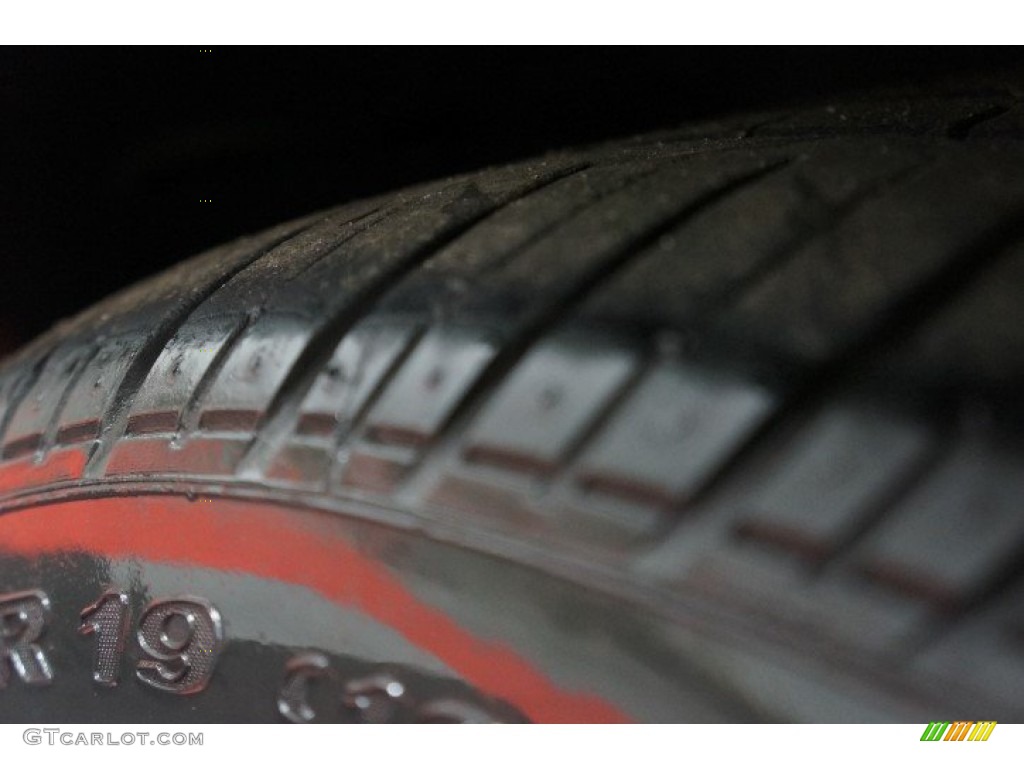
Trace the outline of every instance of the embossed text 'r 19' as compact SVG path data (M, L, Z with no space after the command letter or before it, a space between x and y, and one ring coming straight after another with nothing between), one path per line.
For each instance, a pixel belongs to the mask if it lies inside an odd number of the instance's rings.
M36 643L44 631L49 611L49 598L42 591L27 591L13 594L0 595L0 689L7 687L11 677L11 669L27 684L37 685L49 683L54 676L44 652Z
M142 617L137 634L138 643L146 657L137 663L137 676L139 680L157 689L180 694L196 693L205 689L212 676L216 662L224 642L222 623L219 612L206 600L196 597L182 597L150 603Z
M93 675L94 681L101 685L112 687L118 685L120 674L120 663L129 630L130 613L127 594L112 590L105 592L97 602L85 608L81 614L82 623L78 631L84 635L96 634L96 646Z

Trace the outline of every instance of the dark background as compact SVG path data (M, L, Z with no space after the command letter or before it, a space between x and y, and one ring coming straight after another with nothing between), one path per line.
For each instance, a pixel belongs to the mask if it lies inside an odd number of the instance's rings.
M1020 49L924 48L876 49L754 48L555 49L227 48L0 48L0 355L108 293L206 247L316 209L421 180L532 155L551 149L671 126L687 120L779 105L818 101L883 84L913 88L940 79L1020 68Z

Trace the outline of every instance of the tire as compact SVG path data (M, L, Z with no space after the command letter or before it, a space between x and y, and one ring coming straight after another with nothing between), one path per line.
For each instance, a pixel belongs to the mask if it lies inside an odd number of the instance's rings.
M0 367L0 714L7 721L764 721L855 722L1022 717L1015 681L1024 679L1024 531L1020 393L1024 374L1024 112L1015 97L994 89L950 96L890 99L717 122L460 176L330 210L215 249L115 296L39 338Z

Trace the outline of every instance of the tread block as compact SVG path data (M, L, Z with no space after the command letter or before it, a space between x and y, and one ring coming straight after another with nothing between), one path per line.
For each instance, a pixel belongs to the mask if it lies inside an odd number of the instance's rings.
M269 462L266 471L267 476L286 483L319 486L324 485L339 441L344 442L358 417L417 335L415 326L371 321L361 323L343 338L327 363L320 372L300 405L294 429Z
M367 417L366 434L370 440L381 443L422 445L430 440L495 354L495 345L486 335L478 331L442 327L429 330L391 381Z
M47 361L38 377L22 398L11 419L4 437L3 457L10 458L33 452L41 445L51 423L56 416L66 391L73 383L73 378L94 350L89 347L69 344L58 348Z
M935 472L899 505L865 542L858 558L861 569L874 580L948 608L958 607L977 594L1011 562L1024 546L1024 517L1021 513L1021 500L1024 496L1024 466L1019 455L1010 455L974 441L967 441L957 447Z
M242 320L237 317L222 316L205 322L200 332L195 326L185 326L167 343L136 395L128 420L127 433L132 434L175 431L188 404L207 371Z
M738 530L742 535L775 544L812 560L821 560L836 552L879 501L923 459L928 443L924 428L853 406L840 407L837 403L818 413L772 464L768 479L750 494L747 511L739 517Z
M551 472L638 369L638 354L621 347L575 335L564 334L559 337L544 341L525 357L499 389L465 437L464 457L468 462L494 465L532 474Z
M66 404L58 420L57 442L63 444L89 441L98 438L102 418L109 406L109 402L116 391L140 345L140 341L136 337L126 336L112 339L102 345L96 355L87 362L72 385Z
M652 369L619 409L580 459L577 481L587 490L656 505L661 505L684 499L715 471L771 413L775 405L775 396L753 384L705 373L691 366L668 361Z
M201 415L199 421L199 429L211 431L244 432L255 428L281 384L305 346L313 331L308 324L297 318L277 316L261 315L241 336L228 352L223 364L205 397L199 405Z
M355 328L342 339L325 368L321 371L300 406L296 432L301 435L332 436L342 427L351 424L414 336L414 328L410 326L365 322Z

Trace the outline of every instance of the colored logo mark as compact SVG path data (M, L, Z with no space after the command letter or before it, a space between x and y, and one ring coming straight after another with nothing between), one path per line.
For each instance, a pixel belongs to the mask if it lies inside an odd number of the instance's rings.
M956 722L930 722L921 737L920 741L987 741L998 722L994 721L984 721L972 722L958 721Z

